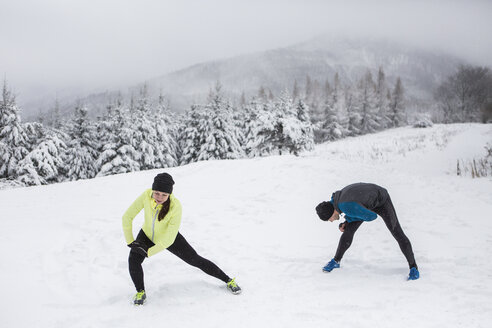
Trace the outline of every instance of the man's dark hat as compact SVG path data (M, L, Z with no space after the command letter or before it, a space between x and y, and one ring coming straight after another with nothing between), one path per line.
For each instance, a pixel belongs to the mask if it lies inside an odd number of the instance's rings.
M317 205L316 210L317 213L320 219L324 221L328 221L328 219L332 216L334 211L334 207L332 203L330 202L325 201Z

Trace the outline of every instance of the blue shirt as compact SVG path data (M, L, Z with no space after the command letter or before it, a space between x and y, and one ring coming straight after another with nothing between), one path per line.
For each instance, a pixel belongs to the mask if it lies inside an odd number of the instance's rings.
M356 202L344 202L338 204L339 209L345 214L345 218L347 222L360 221L372 221L377 218L377 214L367 209L358 203Z

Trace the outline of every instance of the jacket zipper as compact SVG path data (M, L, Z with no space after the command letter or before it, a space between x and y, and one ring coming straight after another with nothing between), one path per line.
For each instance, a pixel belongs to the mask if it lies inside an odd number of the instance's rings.
M155 226L155 221L159 212L159 210L157 210L157 206L159 205L156 205L155 209L156 211L153 219L152 232L152 242L154 242Z

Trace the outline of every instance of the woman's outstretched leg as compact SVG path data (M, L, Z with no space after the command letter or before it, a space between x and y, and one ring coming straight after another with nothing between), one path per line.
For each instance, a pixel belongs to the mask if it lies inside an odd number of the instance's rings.
M222 271L219 267L209 260L204 258L197 254L197 253L180 233L178 232L177 236L173 244L167 248L170 252L177 256L184 261L189 264L200 269L207 274L217 278L226 283L230 282L231 278Z

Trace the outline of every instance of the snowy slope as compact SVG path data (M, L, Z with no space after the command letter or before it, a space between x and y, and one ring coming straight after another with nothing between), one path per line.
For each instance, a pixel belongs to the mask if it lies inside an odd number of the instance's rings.
M146 260L144 264L148 302L144 307L133 307L130 302L134 292L127 270L128 251L121 230L121 215L142 190L149 187L158 170L45 186L0 191L1 249L0 279L3 293L0 299L0 327L327 327L488 327L492 318L492 263L489 257L492 247L492 178L457 177L454 173L456 160L483 156L485 142L492 142L492 125L460 124L421 129L403 128L322 145L300 157L286 156L247 160L202 162L167 170L176 178L175 195L181 200L184 210L181 232L200 254L214 261L228 274L235 277L244 291L239 297L229 294L222 283L185 264L166 251ZM381 219L363 225L358 232L338 271L327 274L320 269L334 254L340 233L336 223L321 222L313 209L320 201L329 199L334 190L357 181L376 182L389 190L404 230L412 242L421 273L421 280L410 282L405 280L408 270L405 259ZM143 219L140 215L134 222L135 235Z

